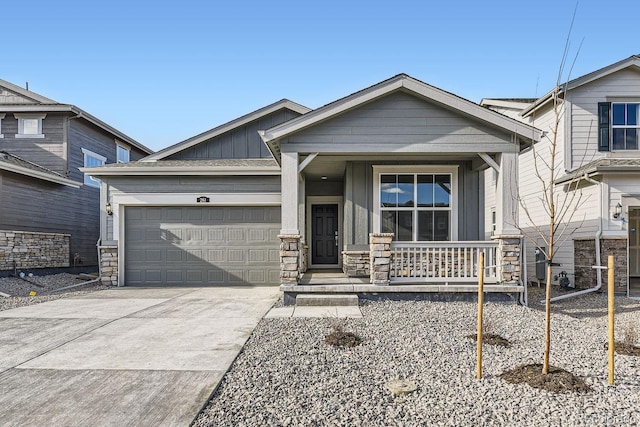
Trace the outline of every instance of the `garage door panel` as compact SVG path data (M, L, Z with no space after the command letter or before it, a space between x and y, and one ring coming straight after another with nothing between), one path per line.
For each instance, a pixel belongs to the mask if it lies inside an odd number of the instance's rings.
M216 285L227 284L266 284L277 285L279 281L279 251L280 207L125 207L125 283L130 284Z

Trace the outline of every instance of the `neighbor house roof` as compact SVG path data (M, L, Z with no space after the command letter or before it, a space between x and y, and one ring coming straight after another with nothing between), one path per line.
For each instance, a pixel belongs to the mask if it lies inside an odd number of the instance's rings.
M640 173L640 159L626 158L606 158L604 159L599 159L586 164L558 179L556 183L560 184L581 178L585 176L591 176L612 173Z
M280 168L274 159L223 159L201 160L165 160L158 162L139 161L124 163L117 163L88 168L79 168L83 172L93 176L134 175L198 175L280 175Z
M141 160L147 162L163 159L171 155L189 148L210 139L268 115L284 108L303 114L311 111L310 109L287 99L286 98L266 106L221 125L178 143L157 152Z
M0 86L5 88L23 97L33 101L32 103L0 104L0 112L69 112L75 114L77 118L82 118L96 126L110 133L119 140L123 142L139 149L146 154L154 153L152 150L122 132L74 105L68 104L63 104L22 88L9 82L0 79Z
M560 95L567 91L571 90L584 85L611 74L630 67L640 71L640 55L633 55L627 58L567 82L557 87L555 87L545 95L538 99L528 107L521 113L524 118L530 115L539 108L551 101L553 97L553 93L558 90Z
M0 151L0 170L4 170L23 175L72 187L79 188L83 183L69 179L58 173L3 151Z
M533 127L483 107L473 102L425 83L405 74L400 74L345 97L286 122L266 130L260 130L259 134L279 162L280 156L280 140L294 133L358 107L373 100L398 90L402 90L410 92L451 109L459 111L476 119L508 131L528 140L539 140L541 131Z

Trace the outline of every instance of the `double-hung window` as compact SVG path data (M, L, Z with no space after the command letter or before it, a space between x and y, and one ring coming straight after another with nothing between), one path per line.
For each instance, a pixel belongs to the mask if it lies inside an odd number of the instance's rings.
M427 170L421 171L399 170L395 172L380 171L377 175L378 179L377 192L377 206L379 222L379 231L387 233L394 233L394 241L448 241L456 238L455 233L456 228L454 207L455 201L455 174L453 168L434 168L433 172Z
M101 166L105 164L107 159L105 157L83 148L82 147L82 151L84 158L84 167L90 167ZM98 187L100 186L100 180L96 178L90 176L89 174L85 174L84 179L84 183L89 186Z
M640 125L640 103L612 103L612 146L613 150L638 150L638 137Z

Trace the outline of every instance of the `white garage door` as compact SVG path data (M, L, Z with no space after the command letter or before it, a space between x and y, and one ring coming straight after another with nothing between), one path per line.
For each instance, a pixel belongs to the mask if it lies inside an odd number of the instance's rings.
M182 285L191 286L214 285L279 285L279 255L280 207L196 207L190 206L152 207L125 207L125 284L130 285Z

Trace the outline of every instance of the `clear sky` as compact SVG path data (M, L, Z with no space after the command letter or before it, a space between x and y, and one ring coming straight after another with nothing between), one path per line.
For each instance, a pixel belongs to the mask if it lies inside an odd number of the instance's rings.
M33 0L2 2L0 32L3 41L0 59L0 78L30 89L53 100L78 106L156 151L285 97L313 109L395 75L404 73L478 103L483 97L536 97L553 88L576 2L566 0L481 0L368 1L210 0L150 1L134 0ZM570 77L577 77L640 52L638 29L639 0L580 1L571 37L571 58L583 43Z

